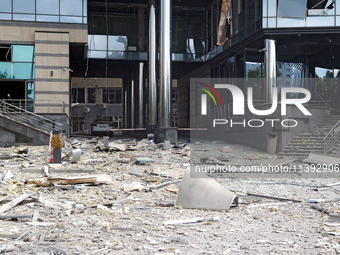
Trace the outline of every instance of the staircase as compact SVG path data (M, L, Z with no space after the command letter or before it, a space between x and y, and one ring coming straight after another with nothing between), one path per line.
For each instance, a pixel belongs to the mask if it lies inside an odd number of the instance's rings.
M298 158L306 158L310 152L314 152L334 154L338 148L340 144L340 139L337 138L340 134L340 115L330 115L324 117L316 127L311 130L307 133L300 133L286 146L282 152L278 153L278 156L292 156Z
M48 144L51 130L56 130L62 133L62 125L39 115L35 114L3 101L0 101L0 146L12 146L20 144L33 145L44 145Z

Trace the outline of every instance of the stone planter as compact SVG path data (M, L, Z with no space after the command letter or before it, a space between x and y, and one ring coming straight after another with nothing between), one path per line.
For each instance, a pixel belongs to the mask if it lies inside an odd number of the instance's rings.
M53 149L53 163L61 163L61 149Z

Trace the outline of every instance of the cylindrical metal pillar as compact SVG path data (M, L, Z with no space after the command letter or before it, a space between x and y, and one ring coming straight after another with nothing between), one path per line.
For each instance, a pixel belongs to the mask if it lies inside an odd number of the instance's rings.
M124 128L127 128L128 126L128 92L125 88L124 90Z
M139 76L138 87L139 87L138 91L139 95L138 106L138 127L142 128L143 127L144 127L144 90L143 92L144 86L144 76L143 78L144 70L144 64L145 63L141 62L139 64Z
M131 88L130 97L131 102L129 103L131 104L130 107L131 107L130 112L130 128L134 128L135 126L135 100L134 96L135 90L135 81L134 72L131 72L131 77L130 84Z
M265 49L266 47L265 54L265 65L266 63L265 72L266 82L265 93L265 97L266 103L272 103L273 101L273 87L276 87L276 73L277 75L276 68L276 49L275 40L270 39L266 39L265 42Z
M160 104L159 127L171 127L172 120L171 117L171 54L171 0L161 0L160 17Z
M148 73L149 83L149 115L148 113L149 118L149 122L152 126L157 124L157 89L156 66L156 56L157 52L156 43L156 30L155 9L154 4L152 4L150 9L149 30L149 67Z

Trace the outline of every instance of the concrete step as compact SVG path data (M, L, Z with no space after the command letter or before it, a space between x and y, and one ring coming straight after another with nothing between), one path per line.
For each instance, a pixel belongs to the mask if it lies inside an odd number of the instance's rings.
M16 144L35 145L47 145L49 142L49 133L40 130L35 128L28 125L4 116L0 116L0 146L15 146Z
M291 146L287 146L284 151L310 151L314 150L323 151L324 149L324 147L299 147Z
M299 158L307 158L309 154L310 153L302 153L286 152L282 152L278 153L278 156L285 156Z

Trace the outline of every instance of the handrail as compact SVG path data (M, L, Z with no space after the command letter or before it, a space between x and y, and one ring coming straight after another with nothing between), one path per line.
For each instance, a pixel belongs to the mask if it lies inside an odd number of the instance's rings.
M3 100L0 100L0 115L1 115L14 120L35 128L43 131L48 133L54 130L61 132L63 131L62 124L56 122L44 117L23 109L11 104L7 103Z
M25 99L2 99L3 101L12 105L14 105L22 109L28 110L31 109L33 113L34 112L34 108L36 104L45 104L44 109L47 109L47 113L65 113L65 102L62 100L45 100ZM49 106L52 104L58 105L60 106Z
M331 150L334 146L336 142L337 142L340 135L340 120L339 120L326 135L323 140L324 140L324 153L326 153Z

